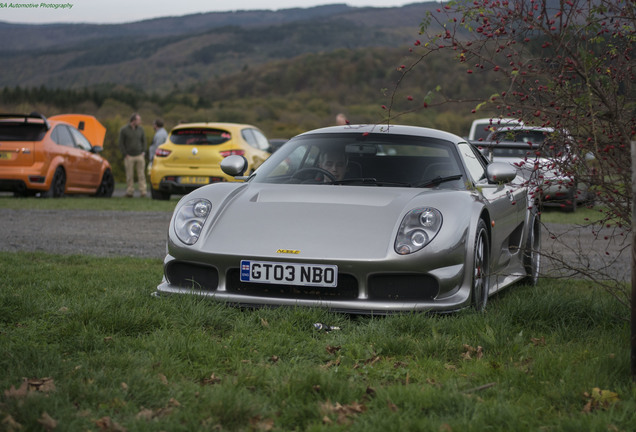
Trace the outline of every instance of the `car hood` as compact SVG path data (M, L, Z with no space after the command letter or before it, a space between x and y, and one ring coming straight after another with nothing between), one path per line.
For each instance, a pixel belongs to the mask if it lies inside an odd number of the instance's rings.
M250 257L277 258L289 254L302 259L381 259L392 253L396 232L406 212L414 208L426 206L436 206L436 202L452 199L453 192L448 190L414 189L407 188L294 185L270 185L252 184L238 189L220 205L207 223L197 247L206 252L241 255L247 253Z

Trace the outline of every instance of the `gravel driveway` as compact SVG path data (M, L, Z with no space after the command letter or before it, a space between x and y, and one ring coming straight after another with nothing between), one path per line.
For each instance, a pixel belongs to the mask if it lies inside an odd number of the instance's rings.
M165 254L165 244L171 213L157 212L96 211L84 210L24 210L0 209L0 251L41 251L59 254L83 254L97 256L126 256L164 259ZM568 277L568 272L554 270L568 266L582 268L591 273L599 272L619 280L629 280L631 258L628 238L614 233L605 228L595 234L592 228L555 224L545 224L541 249L546 255L542 260L542 271Z

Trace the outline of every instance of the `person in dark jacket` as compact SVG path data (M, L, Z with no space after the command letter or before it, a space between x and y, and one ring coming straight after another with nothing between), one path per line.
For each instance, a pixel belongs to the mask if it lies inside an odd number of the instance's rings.
M147 188L145 174L145 163L146 141L144 130L141 126L141 116L137 113L133 113L128 124L121 128L119 136L119 146L124 159L127 186L126 193L126 197L133 197L134 191L134 175L136 174L141 197L145 197L147 193Z

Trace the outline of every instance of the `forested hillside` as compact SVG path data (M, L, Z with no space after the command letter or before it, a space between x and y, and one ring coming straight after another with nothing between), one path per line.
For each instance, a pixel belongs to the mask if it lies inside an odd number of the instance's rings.
M81 112L95 115L108 129L104 155L113 163L118 180L123 171L116 143L118 132L133 111L141 113L147 137L153 137L152 119L162 117L168 129L180 122L199 121L225 121L250 123L259 127L271 138L287 138L307 130L332 124L337 113L344 112L353 123L375 123L385 121L390 106L393 114L414 111L396 118L393 122L435 127L466 135L473 117L486 115L481 111L471 115L477 100L493 93L494 83L477 82L450 55L427 58L394 95L394 89L403 71L401 66L412 63L410 49L418 36L418 26L433 3L422 3L400 8L352 8L342 5L264 13L260 22L254 12L227 14L205 14L152 21L165 26L165 34L145 22L114 26L82 26L85 36L74 34L76 26L17 26L17 34L7 29L16 25L0 24L0 36L11 34L11 41L0 54L5 61L0 63L0 111L9 112L39 111L48 116L65 112ZM421 109L430 94L441 93L467 101L463 110L454 105ZM17 40L33 41L40 32L44 39L29 49ZM236 18L233 26L226 26L229 16Z
M353 49L369 47L395 47L409 43L416 37L419 23L435 3L421 3L397 8L354 8L342 5L275 11L247 11L190 15L117 25L58 24L54 25L21 25L0 23L0 38L3 42L0 52L0 86L38 86L78 88L106 83L135 86L146 91L165 93L177 88L183 89L215 76L221 76L249 67L281 59L289 59L305 53L329 52L338 49Z

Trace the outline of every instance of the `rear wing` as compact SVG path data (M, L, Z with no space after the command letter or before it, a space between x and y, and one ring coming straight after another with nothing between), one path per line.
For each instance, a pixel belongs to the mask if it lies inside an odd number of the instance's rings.
M79 130L89 141L93 147L100 146L98 147L103 147L104 140L106 132L106 129L94 116L78 114L63 114L50 117L51 120L62 121L70 124Z
M9 121L16 123L28 123L43 124L46 128L46 130L50 129L50 125L47 120L45 116L35 112L30 113L32 114L26 114L4 113L0 114L0 121L4 120Z

